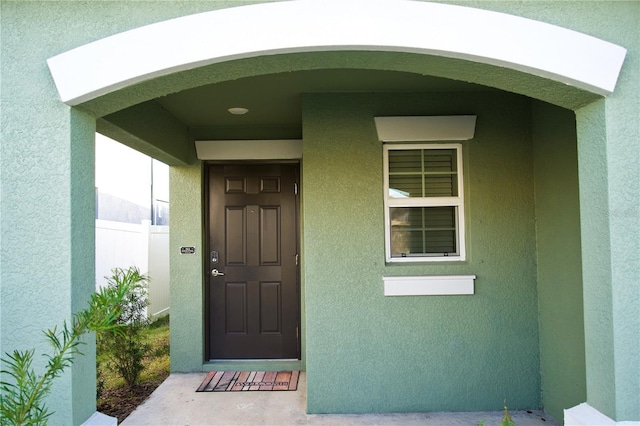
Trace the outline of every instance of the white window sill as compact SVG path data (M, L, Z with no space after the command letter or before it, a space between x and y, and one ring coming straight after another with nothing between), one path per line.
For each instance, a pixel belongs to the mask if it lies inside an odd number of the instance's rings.
M385 296L415 296L438 295L474 295L474 285L475 275L457 275L455 276L387 276L383 277Z
M395 263L414 263L437 262L461 262L466 260L465 256L456 255L454 256L428 256L420 257L416 256L400 257L386 257L386 263L392 264Z

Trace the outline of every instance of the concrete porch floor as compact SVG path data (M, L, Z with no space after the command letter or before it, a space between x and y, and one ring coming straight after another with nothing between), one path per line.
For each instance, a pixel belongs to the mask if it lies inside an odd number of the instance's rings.
M196 393L195 390L205 377L207 373L191 373L189 374L173 374L159 387L155 391L145 403L137 408L121 425L127 426L148 425L191 425L379 425L476 426L480 420L485 420L485 426L498 426L502 418L502 411L453 413L441 412L385 414L333 414L311 415L306 414L306 375L301 373L297 391L265 392L210 392ZM517 426L558 426L552 418L540 411L529 413L525 411L516 411L511 413Z

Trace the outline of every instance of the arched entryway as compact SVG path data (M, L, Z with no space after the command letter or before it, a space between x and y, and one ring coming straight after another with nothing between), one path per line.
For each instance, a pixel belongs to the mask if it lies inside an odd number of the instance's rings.
M310 72L332 69L386 71L432 76L474 83L516 93L573 110L592 103L596 106L578 116L578 144L592 137L580 121L597 116L602 121L601 97L613 91L626 52L622 48L593 38L533 21L481 10L416 2L374 2L363 11L359 2L336 3L335 7L322 7L319 2L284 2L220 10L152 25L105 39L52 58L49 64L63 101L101 117L97 125L135 141L141 149L154 152L170 163L185 168L174 176L190 189L184 201L201 199L199 167L188 167L192 160L192 135L188 126L174 120L152 100L168 94L226 81L296 72ZM176 315L183 320L174 322L179 334L194 347L176 352L177 370L201 368L201 328L192 325L202 319L202 311L197 310ZM196 291L176 291L176 299L203 299L198 290L203 268L197 258L177 263L174 276L196 284L185 287ZM314 95L315 99L303 105L303 118L330 111L331 99ZM202 234L200 216L185 218L182 238L199 240ZM144 138L139 131L150 123L159 126ZM333 98L334 102L356 105L354 98ZM461 27L475 35L472 40L460 38ZM422 108L419 114L443 114L435 108ZM317 305L307 307L310 318L317 319ZM319 410L323 404L334 403L326 399L311 405ZM508 29L510 37L504 37L496 29ZM308 302L314 302L317 293L310 290ZM410 108L395 114L416 115ZM397 112L402 110L399 98L394 101ZM542 116L552 110L543 105ZM457 105L453 113L458 114L463 105ZM320 331L316 330L307 339L315 338ZM316 344L309 340L309 351ZM304 131L317 130L321 124ZM314 271L311 261L307 271ZM191 206L202 209L198 202ZM318 156L321 150L311 150Z

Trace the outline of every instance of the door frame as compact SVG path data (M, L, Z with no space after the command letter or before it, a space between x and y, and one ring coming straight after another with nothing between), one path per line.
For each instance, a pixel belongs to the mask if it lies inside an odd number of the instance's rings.
M275 164L295 166L297 178L296 194L294 198L295 232L295 244L298 257L296 272L297 311L296 315L297 321L297 346L298 358L294 360L289 359L279 360L269 360L269 362L277 361L302 361L303 356L302 349L302 305L301 270L301 260L300 251L301 247L300 208L301 182L301 160L296 160L286 159L282 160L208 160L204 162L203 173L203 244L204 250L202 258L203 266L203 301L204 363L221 362L229 362L237 361L246 362L257 362L264 361L259 359L251 360L235 360L231 359L220 360L211 358L210 350L211 338L211 310L209 301L211 296L211 289L209 272L210 268L209 254L211 251L209 234L210 230L210 203L209 170L211 166L234 165L257 166Z

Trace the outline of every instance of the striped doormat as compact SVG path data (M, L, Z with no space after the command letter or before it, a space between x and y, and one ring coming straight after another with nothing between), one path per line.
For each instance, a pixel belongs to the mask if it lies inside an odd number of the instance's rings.
M213 392L236 391L293 391L297 390L299 371L260 372L256 371L214 371L208 373L205 379L197 389L196 392Z

